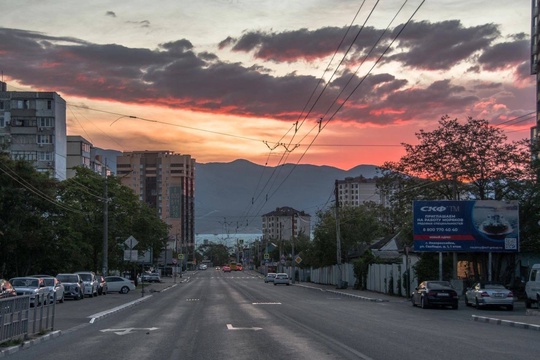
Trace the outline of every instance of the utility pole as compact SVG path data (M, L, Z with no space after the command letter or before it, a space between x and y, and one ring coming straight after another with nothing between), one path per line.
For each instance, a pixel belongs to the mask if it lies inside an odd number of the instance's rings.
M341 289L343 287L342 280L341 257L341 244L340 233L339 210L339 201L338 184L338 180L335 180L335 211L336 233L336 244L337 250L336 254L337 258L338 276L338 283L337 287Z
M103 213L103 239L102 260L102 275L107 277L108 273L108 193L107 170L107 161L105 158L105 164L103 173L104 173L104 196Z
M297 215L298 214L292 214L291 221L292 235L291 239L292 245L292 282L294 285L295 281L295 219Z

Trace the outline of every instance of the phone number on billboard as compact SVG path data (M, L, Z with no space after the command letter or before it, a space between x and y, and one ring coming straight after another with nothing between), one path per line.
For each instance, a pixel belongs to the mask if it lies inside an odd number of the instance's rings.
M442 228L423 228L422 231L427 232L457 232L458 230L458 228L444 228L440 227Z

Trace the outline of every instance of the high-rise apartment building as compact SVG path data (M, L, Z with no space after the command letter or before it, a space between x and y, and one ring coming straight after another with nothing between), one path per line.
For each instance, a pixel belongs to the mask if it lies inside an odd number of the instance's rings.
M32 163L37 171L47 173L52 177L62 180L66 180L66 158L67 154L66 135L66 102L56 92L7 91L6 83L0 81L0 151L8 153L13 160L26 160Z
M357 207L368 201L374 202L381 205L384 201L378 193L376 185L376 179L367 179L361 176L359 177L349 177L342 180L337 180L336 183L338 194L339 205L344 206Z
M171 151L135 151L133 152L124 152L122 156L117 157L116 170L122 184L131 188L138 195L140 199L156 210L162 220L171 226L169 234L169 245L171 250L185 253L186 249L189 255L194 255L193 251L195 239L194 223L195 164L195 160L189 155L176 154Z

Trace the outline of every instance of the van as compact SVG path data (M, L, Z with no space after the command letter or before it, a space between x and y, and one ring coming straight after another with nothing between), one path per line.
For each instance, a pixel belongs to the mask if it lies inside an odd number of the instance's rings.
M532 304L535 302L540 309L540 264L534 264L531 269L528 280L525 287L526 299L526 308L531 308Z

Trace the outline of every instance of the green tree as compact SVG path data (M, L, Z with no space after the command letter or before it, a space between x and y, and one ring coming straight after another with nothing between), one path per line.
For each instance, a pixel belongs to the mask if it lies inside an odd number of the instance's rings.
M529 140L509 141L501 129L489 125L488 121L469 118L463 124L444 115L439 122L439 127L431 132L421 130L417 133L418 145L403 144L406 154L397 162L388 162L383 165L384 175L378 184L380 191L387 196L390 205L395 211L393 218L398 221L397 225L404 234L412 234L411 205L413 200L485 199L530 201L537 192L531 184L535 183L536 173L534 165L531 161L531 144ZM487 268L487 256L483 254L474 254L470 256L476 267ZM501 264L503 259L510 256L504 254L495 254L494 264ZM496 280L502 274L497 273L493 275ZM407 220L399 222L399 218Z
M0 263L1 275L5 277L27 275L46 269L54 268L57 261L55 250L59 244L58 240L55 236L55 225L53 220L61 210L55 202L55 191L56 181L49 178L46 174L38 173L27 161L13 161L4 154L0 154L0 249Z

